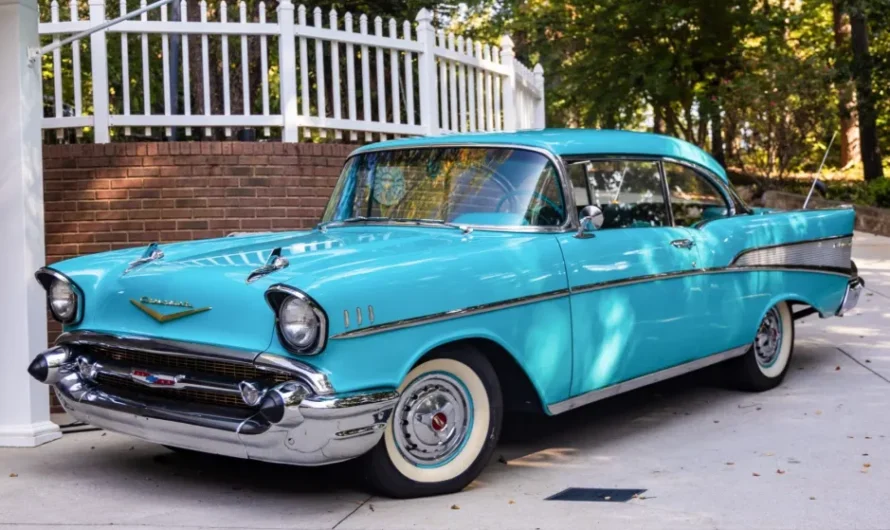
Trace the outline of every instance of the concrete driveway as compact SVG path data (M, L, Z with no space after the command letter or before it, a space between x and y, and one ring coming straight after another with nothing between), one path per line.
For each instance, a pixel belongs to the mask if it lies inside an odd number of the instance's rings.
M112 525L116 528L498 528L827 528L890 529L890 260L890 239L857 234L853 253L868 288L856 310L843 319L821 320L812 315L799 324L792 368L781 388L762 394L746 394L720 388L715 370L700 372L552 418L520 418L513 422L490 465L477 482L464 492L449 496L401 502L370 496L362 490L351 465L302 469L210 457L193 458L114 434L99 432L73 434L35 450L0 449L0 527L70 526L78 529ZM624 503L547 501L543 499L569 487L646 489L645 493Z

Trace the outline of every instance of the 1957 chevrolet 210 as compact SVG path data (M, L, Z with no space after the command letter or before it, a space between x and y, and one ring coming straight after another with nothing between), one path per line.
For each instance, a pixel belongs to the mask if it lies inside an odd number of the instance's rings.
M50 312L66 330L54 347L36 356L28 371L35 379L53 386L64 408L78 420L171 447L295 465L320 465L361 457L369 484L384 494L402 498L458 491L480 474L498 442L504 408L529 407L554 414L720 361L742 390L768 391L782 381L792 356L795 318L805 314L840 315L855 305L863 285L851 260L853 209L775 212L747 207L733 190L723 169L703 151L685 142L662 136L616 131L546 130L398 140L360 147L348 158L319 225L314 230L247 235L110 252L57 263L35 274L46 290Z

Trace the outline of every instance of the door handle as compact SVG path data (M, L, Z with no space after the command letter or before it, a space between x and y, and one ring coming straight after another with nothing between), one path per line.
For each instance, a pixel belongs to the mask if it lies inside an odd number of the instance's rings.
M679 239L671 242L671 245L676 248L680 248L689 250L695 245L695 241L688 239Z

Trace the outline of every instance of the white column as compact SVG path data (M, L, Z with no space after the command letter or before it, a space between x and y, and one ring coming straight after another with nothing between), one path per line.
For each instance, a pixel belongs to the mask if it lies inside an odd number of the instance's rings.
M423 49L418 55L418 74L420 106L420 122L426 136L439 135L438 114L438 98L436 77L435 42L435 31L431 24L433 17L431 12L423 7L416 17L417 24L417 39Z
M45 263L41 129L42 109L40 63L28 64L28 48L38 46L38 25L37 0L0 0L0 80L0 116L4 117L0 130L0 250L0 335L2 342L0 353L0 446L31 447L59 438L61 434L57 426L49 421L49 393L47 387L31 379L26 370L34 356L46 348L46 316L43 290L34 279L33 272Z
M507 73L502 82L503 123L504 131L509 132L517 131L516 119L515 90L516 89L514 44L511 38L505 35L501 40L501 63L505 68Z
M534 128L541 129L545 128L545 88L543 67L539 63L535 65L533 72L534 74L535 86L539 94L534 103Z

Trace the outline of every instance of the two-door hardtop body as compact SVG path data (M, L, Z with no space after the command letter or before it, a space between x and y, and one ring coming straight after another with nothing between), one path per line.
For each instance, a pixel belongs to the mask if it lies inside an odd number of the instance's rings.
M267 233L129 249L71 259L38 271L51 311L66 329L56 346L37 356L29 370L36 379L53 385L65 410L80 420L167 446L289 464L318 465L364 456L366 475L377 489L396 497L457 491L478 475L497 443L503 408L529 407L555 414L661 379L725 360L740 387L762 391L780 383L792 353L794 317L804 314L839 315L856 304L862 283L851 260L853 209L778 212L749 208L737 197L720 165L696 146L666 136L616 131L545 130L396 140L360 147L348 158L319 226L311 231Z

